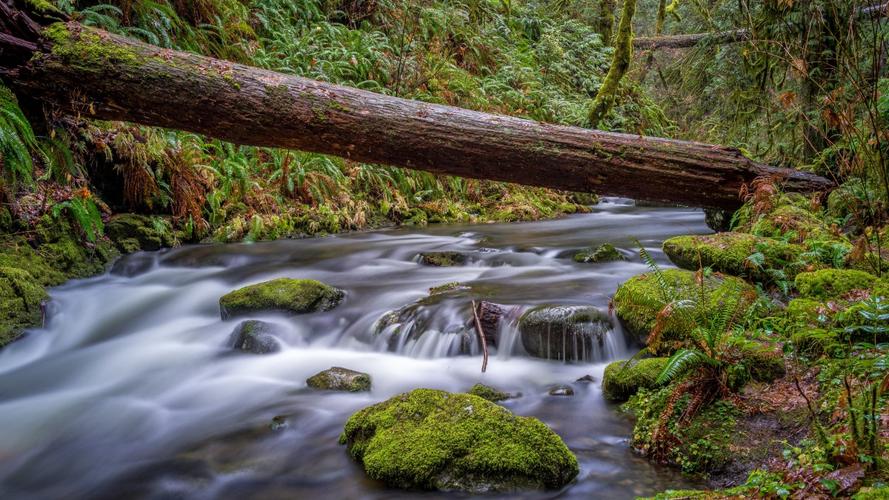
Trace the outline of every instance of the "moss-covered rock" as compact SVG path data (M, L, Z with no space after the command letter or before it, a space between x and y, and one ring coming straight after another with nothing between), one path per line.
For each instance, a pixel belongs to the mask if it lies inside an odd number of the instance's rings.
M120 214L112 218L105 226L105 231L123 253L130 253L140 250L154 251L161 248L173 246L175 242L172 236L172 230L163 220L135 214ZM154 221L160 221L157 225Z
M866 272L857 270L824 269L819 271L801 273L796 277L795 282L796 287L802 297L816 298L820 299L837 298L853 290L859 290L868 289L877 282L878 278Z
M727 232L709 235L679 236L666 240L663 245L663 250L673 263L685 269L696 270L702 267L709 267L716 271L760 281L770 281L770 269L778 269L791 278L802 269L800 256L806 250L801 246L783 242L776 239L757 236L751 234L736 232Z
M743 365L752 380L763 382L771 382L785 375L784 354L778 346L735 337L728 341L740 359L738 364Z
M450 267L462 265L468 261L468 257L462 253L454 251L443 251L439 252L424 252L419 254L419 263L426 265L440 267Z
M668 299L653 273L645 273L633 277L620 285L613 298L616 313L627 331L641 340L645 340L655 326L658 315L668 303ZM714 314L727 304L737 302L739 309L749 307L756 299L757 293L751 285L738 278L717 273L713 273L704 277L702 285L707 298L707 306ZM660 272L673 292L674 299L695 299L700 293L700 285L695 281L695 272L679 269L665 269ZM662 341L683 340L692 329L693 325L686 324L680 315L669 315L663 320Z
M303 314L329 310L337 306L342 300L345 294L340 290L315 280L281 278L248 286L229 293L220 298L220 306L223 319L260 312L278 312L290 314Z
M350 455L361 463L369 476L392 487L467 491L476 493L492 491L512 491L530 488L560 488L572 480L579 472L577 460L558 436L536 418L516 416L504 408L474 395L449 393L430 389L417 389L359 411L349 418L339 441L347 445Z
M275 335L276 327L269 323L257 320L247 320L239 324L231 334L228 343L229 346L236 350L257 354L267 354L279 351L281 347Z
M532 356L547 359L574 361L593 360L594 354L603 343L605 335L611 330L611 323L606 314L591 306L557 306L543 305L529 310L522 315L518 324L523 347Z
M851 498L854 500L884 500L889 498L889 486L874 486L862 488Z
M325 390L355 392L370 391L372 380L369 374L340 367L333 367L316 374L306 380L308 387L320 390Z
M580 251L574 254L573 259L575 262L584 263L593 263L626 260L626 259L612 244L606 243L594 248L588 248Z
M613 402L624 402L641 388L653 388L657 379L667 363L668 358L644 358L629 362L621 360L610 363L605 370L602 384L603 394L606 399Z
M39 324L42 318L42 302L48 297L45 290L26 270L10 267L0 267L0 347L16 339L22 329Z
M478 383L474 385L466 393L477 396L492 402L497 402L509 399L511 397L510 394L500 391L492 387Z

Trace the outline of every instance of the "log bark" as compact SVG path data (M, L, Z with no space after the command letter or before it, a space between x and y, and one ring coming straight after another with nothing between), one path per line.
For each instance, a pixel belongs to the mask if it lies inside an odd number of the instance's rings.
M702 207L733 209L740 205L739 190L759 175L782 179L788 191L818 191L831 189L831 182L811 174L768 166L748 159L735 149L707 144L606 132L544 123L397 98L153 46L72 22L53 24L45 28L30 59L0 58L0 74L16 91L44 101L65 112L194 132L240 144L296 149L334 155L361 162L385 164L452 175Z

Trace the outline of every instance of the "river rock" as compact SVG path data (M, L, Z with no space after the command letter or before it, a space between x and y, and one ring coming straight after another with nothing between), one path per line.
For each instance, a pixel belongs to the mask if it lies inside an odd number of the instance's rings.
M668 362L668 358L645 358L631 361L616 361L609 364L605 369L602 386L604 398L615 403L625 401L641 388L652 388L656 386L656 381Z
M454 251L441 251L439 252L423 252L419 254L419 263L426 265L440 267L451 267L465 264L468 260L468 255Z
M360 463L370 477L392 487L411 489L455 490L476 493L504 491L511 492L524 489L560 488L569 483L579 472L577 460L558 435L536 418L516 416L505 408L477 396L466 394L452 394L439 390L417 389L363 409L349 417L339 443L347 445L350 455Z
M525 312L519 320L519 329L523 346L530 355L535 357L568 361L591 360L593 356L594 345L602 345L606 334L611 328L611 324L606 315L593 306L540 306Z
M223 319L259 312L278 312L292 314L303 314L329 310L337 306L342 300L345 294L343 291L314 280L302 279L279 278L273 280L244 287L225 295L220 298L220 306Z
M140 250L147 250L151 251L172 246L174 242L172 231L167 222L160 219L163 223L157 227L153 219L147 216L135 214L121 214L113 217L105 226L105 232L117 246L121 252L130 253ZM159 226L164 229L159 230Z
M592 375L587 374L577 379L575 382L580 383L592 383L596 380L595 379Z
M281 348L280 344L274 333L276 329L275 325L257 320L247 320L239 324L232 333L229 339L228 345L236 350L257 354L266 354L279 351Z
M314 389L339 391L358 392L369 391L371 387L371 377L366 373L356 371L340 367L333 367L316 374L306 380L307 385Z
M477 383L466 393L477 396L492 402L497 402L509 399L514 396L491 387L483 384Z
M551 388L548 393L552 396L572 396L576 393L572 387L565 385L561 385Z
M590 248L584 249L574 254L573 259L575 262L584 263L593 263L614 261L627 260L613 245L606 243L594 248Z

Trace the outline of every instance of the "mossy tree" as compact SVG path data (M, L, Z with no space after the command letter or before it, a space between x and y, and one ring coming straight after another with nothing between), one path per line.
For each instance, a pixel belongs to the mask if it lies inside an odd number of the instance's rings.
M617 101L617 93L620 83L630 66L633 55L633 29L632 24L636 9L637 0L625 0L623 6L619 25L614 44L615 50L610 68L602 85L598 91L591 108L589 115L589 122L592 127L597 127L602 120L607 116Z

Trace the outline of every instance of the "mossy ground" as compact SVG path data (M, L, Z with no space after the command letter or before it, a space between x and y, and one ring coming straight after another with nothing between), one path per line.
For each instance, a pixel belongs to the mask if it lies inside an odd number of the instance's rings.
M417 389L359 411L349 419L339 441L347 445L351 456L362 463L369 476L392 486L408 488L480 491L510 491L527 487L559 488L571 481L579 472L577 460L558 436L538 419L516 416L504 408L477 396L466 394L450 394L439 390Z

